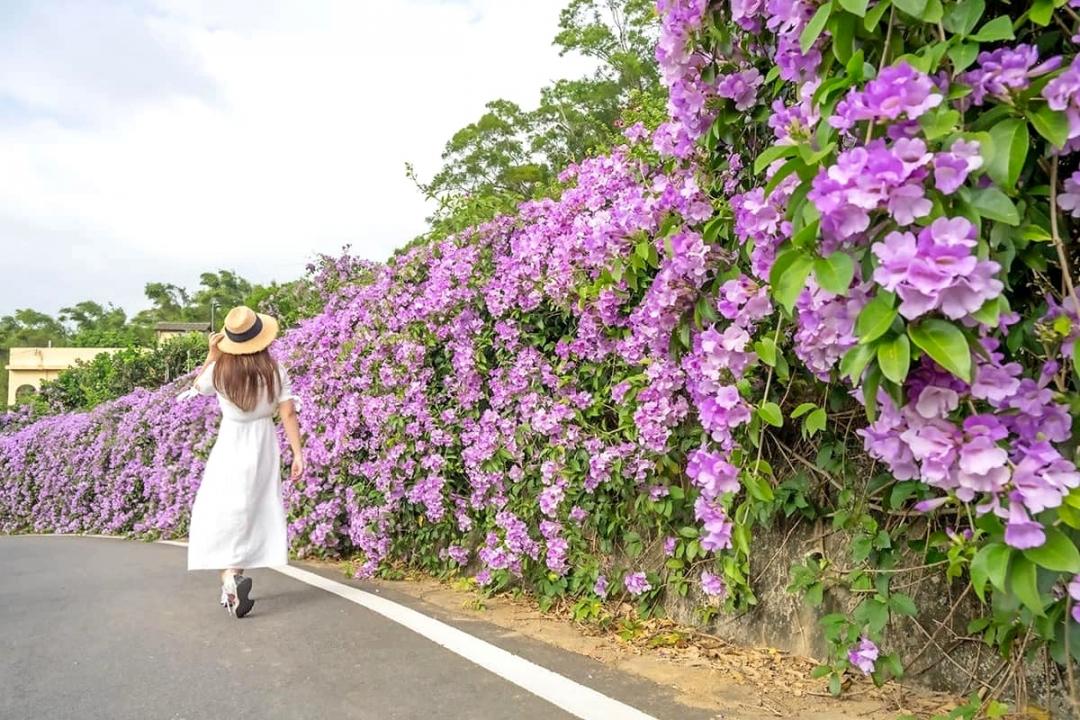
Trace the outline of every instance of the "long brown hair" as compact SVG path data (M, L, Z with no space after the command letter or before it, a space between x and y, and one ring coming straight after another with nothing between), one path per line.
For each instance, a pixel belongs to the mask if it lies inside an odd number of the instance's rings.
M278 365L265 348L257 353L238 355L224 354L216 361L213 373L213 386L243 411L249 412L255 409L263 393L271 404L279 391Z

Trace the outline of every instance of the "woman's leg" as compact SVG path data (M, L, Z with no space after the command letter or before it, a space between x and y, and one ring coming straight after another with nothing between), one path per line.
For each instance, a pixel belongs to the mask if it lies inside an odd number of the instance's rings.
M243 568L229 568L221 571L221 575L222 583L225 584L233 577L236 575L243 575Z

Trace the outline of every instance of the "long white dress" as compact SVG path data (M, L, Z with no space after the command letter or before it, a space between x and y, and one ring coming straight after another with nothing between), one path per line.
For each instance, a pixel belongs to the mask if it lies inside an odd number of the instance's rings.
M240 409L213 386L213 364L201 374L193 389L196 393L208 396L217 395L222 414L218 437L208 459L192 509L189 533L188 570L285 566L288 562L286 520L281 488L280 452L273 417L277 405L287 400L295 400L287 373L279 368L279 391L273 403L264 393L257 407L249 412Z

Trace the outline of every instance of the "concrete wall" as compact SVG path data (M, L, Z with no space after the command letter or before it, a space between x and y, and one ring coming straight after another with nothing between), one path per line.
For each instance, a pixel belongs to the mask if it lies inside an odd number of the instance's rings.
M10 406L15 403L17 394L22 387L29 386L38 391L44 381L55 379L61 371L74 366L80 361L87 362L103 352L115 352L117 348L84 348L62 347L43 348L29 347L15 347L9 349L9 358L6 367L8 374L8 393L7 402Z

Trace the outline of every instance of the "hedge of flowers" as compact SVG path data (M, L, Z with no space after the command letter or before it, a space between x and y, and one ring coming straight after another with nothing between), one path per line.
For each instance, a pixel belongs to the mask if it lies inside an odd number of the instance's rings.
M457 567L491 590L522 583L548 603L571 596L584 616L612 593L636 598L642 612L654 611L665 593L698 594L704 608L745 609L757 603L751 581L752 530L794 516L827 520L853 538L849 570L839 578L823 557L792 568L792 587L816 605L828 588L845 583L862 594L854 611L822 620L836 653L823 670L837 692L843 672L855 668L880 680L903 673L902 659L878 648L891 617L918 613L911 598L890 587L908 553L971 587L989 609L974 631L1008 655L1045 649L1063 663L1079 588L1080 493L1071 422L1078 403L1073 348L1080 335L1080 306L1071 276L1073 218L1080 218L1080 62L1073 59L1080 18L1061 1L1021 4L931 0L660 0L659 62L670 92L669 120L657 128L628 127L626 145L564 171L564 192L451 238L414 247L382 267L346 258L323 268L326 309L287 335L280 350L303 402L309 471L286 490L293 547L300 554L356 555L361 576L406 563L440 573ZM214 418L208 405L176 406L168 389L130 396L88 414L51 418L0 437L0 529L180 533Z

